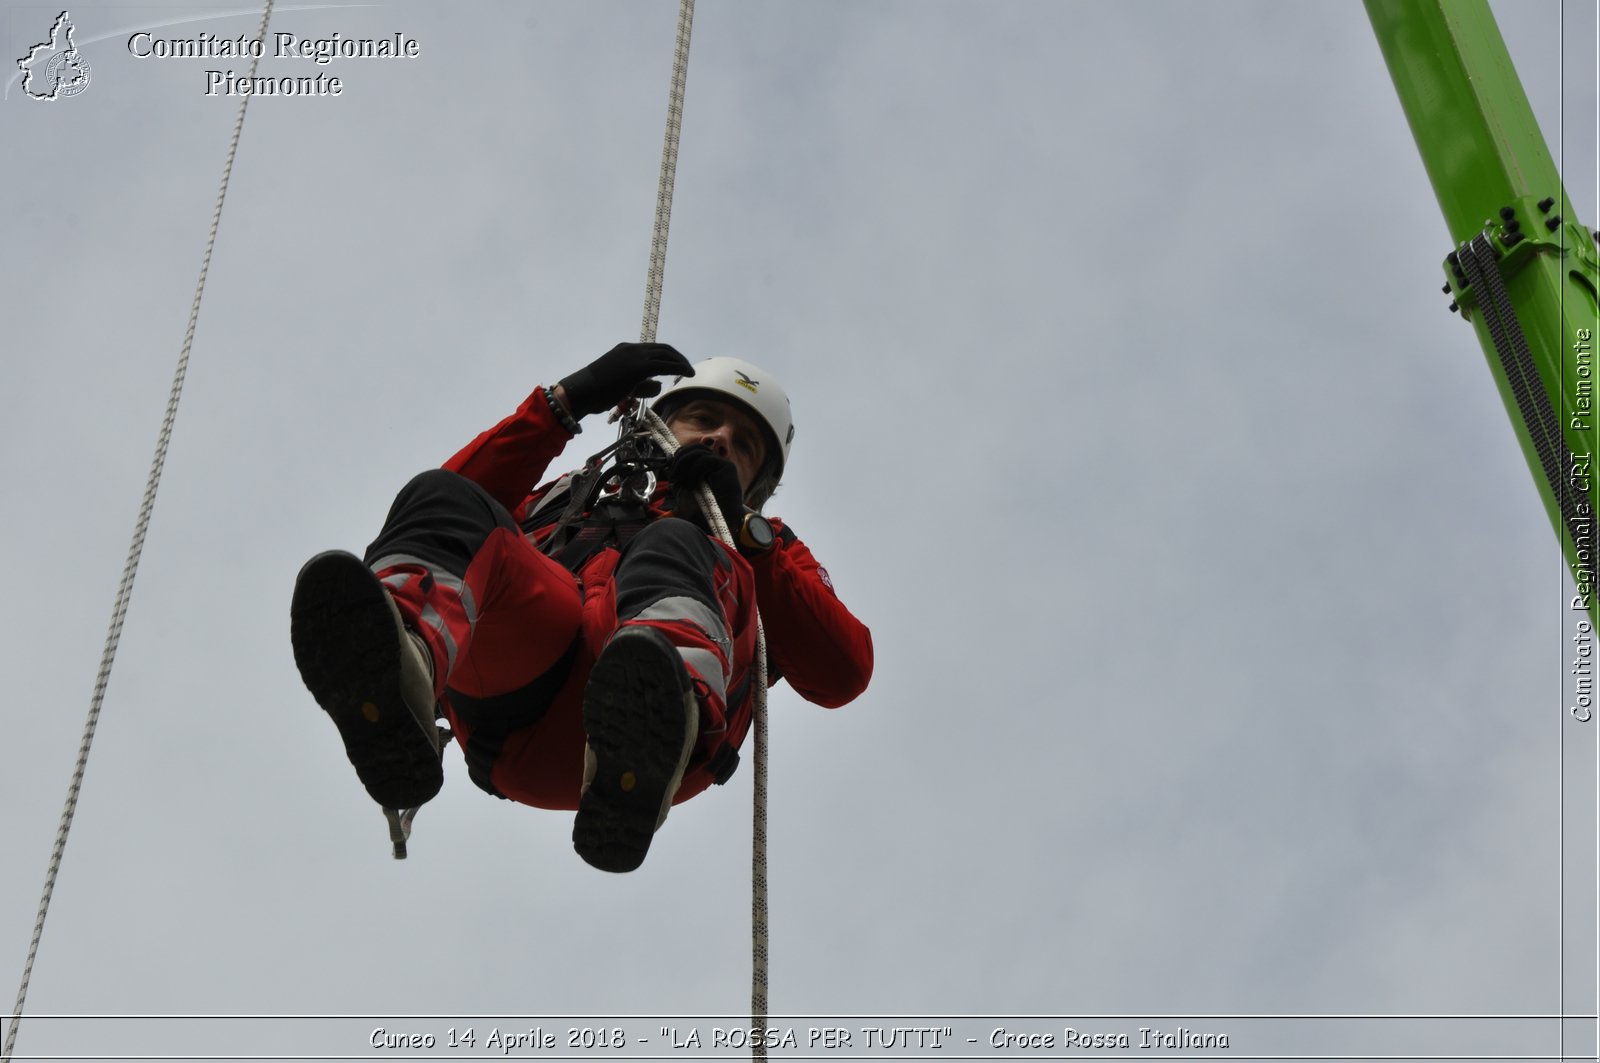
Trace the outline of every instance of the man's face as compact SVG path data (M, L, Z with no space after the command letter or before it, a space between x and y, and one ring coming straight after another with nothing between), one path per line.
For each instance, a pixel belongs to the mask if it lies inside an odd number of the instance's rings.
M715 399L698 398L690 401L673 413L666 423L668 428L681 446L702 443L721 457L731 462L737 470L742 491L747 493L764 464L767 454L765 435L754 418L733 404Z

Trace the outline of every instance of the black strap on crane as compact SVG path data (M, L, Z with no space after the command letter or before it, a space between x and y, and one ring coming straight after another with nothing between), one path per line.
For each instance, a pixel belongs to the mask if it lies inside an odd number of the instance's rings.
M1573 481L1573 470L1578 464L1561 431L1559 418L1543 385L1532 354L1500 272L1497 253L1485 234L1480 234L1459 248L1456 256L1473 290L1507 381L1536 452L1542 472L1557 503L1570 537L1577 543L1589 535L1594 516L1579 512L1586 495Z

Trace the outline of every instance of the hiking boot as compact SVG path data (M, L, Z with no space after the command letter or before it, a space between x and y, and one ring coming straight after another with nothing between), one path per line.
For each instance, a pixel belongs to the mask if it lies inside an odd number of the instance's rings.
M573 846L585 861L600 870L630 872L642 864L656 830L663 823L683 777L697 735L699 709L693 686L677 650L664 634L647 626L629 626L618 630L594 665L584 693L583 718L587 739L583 788L573 830Z
M313 556L299 572L291 605L291 638L295 660L308 689L339 730L349 759L369 795L385 808L412 809L431 799L442 788L441 739L437 726L432 660L421 637L407 628L388 590L360 559L339 550Z

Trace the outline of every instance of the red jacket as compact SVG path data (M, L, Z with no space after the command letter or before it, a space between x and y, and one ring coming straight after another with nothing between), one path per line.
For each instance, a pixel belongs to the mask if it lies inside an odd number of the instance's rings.
M765 630L770 672L784 678L805 700L830 708L844 705L865 691L873 671L873 652L870 631L840 602L829 577L805 545L776 518L771 518L774 529L782 532L773 548L751 560L757 603ZM444 467L475 481L521 522L549 485L532 489L572 437L553 416L542 389L536 389L517 410L453 456ZM703 789L710 779L692 770L679 794L680 801ZM729 727L741 737L748 722L748 709ZM548 807L565 807L512 793L513 797Z

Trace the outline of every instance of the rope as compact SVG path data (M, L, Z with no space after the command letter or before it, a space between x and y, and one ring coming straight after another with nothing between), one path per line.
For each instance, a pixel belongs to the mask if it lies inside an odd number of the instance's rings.
M197 324L204 289L219 228L222 209L242 131L249 94L242 98L231 136L189 317L156 449L114 607L78 755L53 847L20 985L0 1059L0 1063L10 1063L45 922L71 824L73 820L91 746L120 639L175 420ZM255 76L274 0L266 0L256 38L258 46L250 64L250 78Z
M757 611L757 649L752 687L754 736L753 758L754 764L752 850L752 971L751 1036L753 1059L766 1059L765 1034L768 1002L768 954L767 843L766 831L768 722L767 701L767 655L763 624ZM717 538L731 547L736 544L710 488L702 485L697 498ZM641 415L653 439L669 456L678 450L678 444L663 421L653 410L642 408Z
M756 679L753 684L754 766L752 848L752 979L751 1002L752 1055L755 1060L766 1060L765 1036L768 1001L768 924L766 834L768 725L766 699L767 664L764 631L758 613ZM667 121L665 130L654 227L640 342L655 342L658 323L685 90L694 0L680 0ZM699 496L701 508L719 539L732 547L733 539L710 490L702 485ZM639 413L654 438L669 455L677 450L677 442L657 415L640 403Z
M640 342L655 342L664 277L666 250L680 134L694 5L693 0L680 0L668 113L663 145L653 237L647 276L646 294Z

